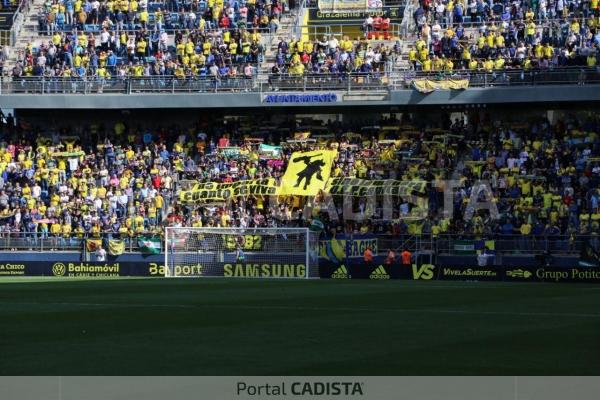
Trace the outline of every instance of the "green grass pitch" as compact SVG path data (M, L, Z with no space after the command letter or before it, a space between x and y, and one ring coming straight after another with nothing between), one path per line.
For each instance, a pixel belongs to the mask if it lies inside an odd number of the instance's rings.
M0 282L0 374L5 375L553 375L596 375L600 369L600 286L580 284L549 284L458 282L212 279L34 279L4 278Z

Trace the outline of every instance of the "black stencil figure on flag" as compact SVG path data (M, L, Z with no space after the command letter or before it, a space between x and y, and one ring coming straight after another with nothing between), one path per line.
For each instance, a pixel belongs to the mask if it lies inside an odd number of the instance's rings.
M323 167L327 165L323 159L316 160L312 160L312 158L321 156L319 155L315 155L313 156L306 156L298 157L292 160L295 163L299 162L303 162L306 166L304 169L297 173L297 178L296 183L293 187L299 187L303 179L304 181L304 185L303 189L306 190L310 184L313 177L316 173L316 178L323 181L322 172Z

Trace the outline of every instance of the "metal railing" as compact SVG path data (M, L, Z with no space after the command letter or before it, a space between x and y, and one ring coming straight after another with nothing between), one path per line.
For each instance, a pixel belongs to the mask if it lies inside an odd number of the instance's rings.
M479 30L484 24L488 30L493 27L497 30L502 26L503 22L502 20L497 18L485 20L475 20L470 18L472 17L466 14L467 19L460 23L462 27L468 30L475 29ZM565 18L557 18L549 19L551 18L542 19L534 18L534 22L536 25L536 33L546 28L560 28L561 24L566 21L569 22L576 17L572 16ZM586 24L595 18L592 17L585 18L583 17L578 17L577 20L581 25ZM444 18L438 21L443 30L448 26ZM510 20L506 22L516 22L526 24L526 20ZM455 28L460 24L454 20L452 26ZM427 21L431 26L435 21Z
M595 236L580 235L572 237L566 234L550 235L523 235L517 234L511 235L495 234L491 235L445 234L436 237L430 234L409 234L402 235L380 234L366 236L377 241L378 253L383 256L388 248L397 252L407 249L414 253L422 254L455 255L475 254L476 250L488 246L498 255L506 254L535 255L547 253L558 255L579 255L586 244L600 240ZM102 240L103 247L108 248L108 241L112 239L123 240L125 244L125 252L141 252L138 242L138 238L153 237L159 237L155 232L142 233L134 235L113 233L83 234L73 233L69 235L35 232L0 232L0 251L34 251L38 252L59 251L84 251L88 239ZM360 235L355 238L351 235L344 240L365 239ZM160 250L164 251L164 241L160 240ZM274 252L278 249L273 246Z
M470 248L469 245L478 242L483 242L484 247L486 242L493 242L493 250L498 254L541 254L545 253L571 255L580 254L585 243L590 240L591 236L578 236L572 237L568 234L548 235L495 234L493 235L470 235L466 234L460 235L447 234L441 235L434 239L436 254L455 255L468 253Z
M362 25L343 23L339 24L315 25L301 25L297 27L298 31L304 31L305 33L311 41L316 41L322 39L324 35L328 38L332 36L339 39L346 35L353 39L355 38L357 31L360 31L361 35L365 35L367 33L362 30ZM372 35L375 37L379 35L384 38L386 31L389 38L401 36L401 25L397 23L390 23L389 29L385 31L381 30L376 30L370 31L378 35Z
M125 252L139 252L141 250L138 244L138 238L157 236L155 233L150 233L131 236L127 234L101 233L99 235L89 234L77 234L75 233L68 235L37 232L0 232L0 251L34 251L38 252L61 251L84 251L87 239L99 239L103 240L103 246L107 249L107 241L111 239L123 240L125 244ZM164 244L161 239L161 251L164 251Z
M423 72L407 71L402 73L403 77L393 82L400 82L400 85L395 86L405 87L416 79L448 80L465 79L469 79L469 87L525 86L548 85L581 85L596 84L600 83L600 72L597 68L575 67L569 67L567 68L562 68L542 70L538 69L534 70L508 69L489 72L485 71L430 72Z
M298 92L321 91L360 92L400 90L412 90L410 86L413 80L418 79L444 80L449 79L469 79L469 87L485 88L503 86L572 85L588 85L600 83L600 71L596 68L585 68L581 67L550 70L500 70L491 72L479 71L468 71L452 73L425 73L412 71L396 72L321 74L291 75L287 74L261 74L250 77L242 76L229 77L207 76L190 76L186 77L164 76L97 78L99 77L29 77L17 78L5 77L0 80L0 94L100 94L117 93L121 94L144 93L194 93L247 92L261 93L268 92Z
M25 15L28 13L33 0L21 0L12 16L11 26L10 29L4 30L0 30L0 45L5 46L14 46L18 35L24 22Z

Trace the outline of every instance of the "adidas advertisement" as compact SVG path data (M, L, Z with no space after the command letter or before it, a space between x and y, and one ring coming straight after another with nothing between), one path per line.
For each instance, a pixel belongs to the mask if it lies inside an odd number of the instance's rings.
M369 275L369 279L390 279L390 276L382 265L380 265Z
M320 277L334 279L362 279L379 280L402 279L413 279L413 272L411 268L397 264L388 265L386 264L374 264L370 266L366 266L359 263L339 264L326 260L320 259L319 263Z
M600 283L600 267L573 267L569 268L528 266L518 267L490 267L445 265L439 266L431 264L414 264L408 267L400 264L375 264L370 267L359 263L339 264L321 260L319 266L321 278L340 279L358 279L381 280L399 279L408 280L444 280L467 281L546 282L565 282Z
M346 279L350 278L347 267L345 265L344 265L339 266L331 275L332 280L333 279Z

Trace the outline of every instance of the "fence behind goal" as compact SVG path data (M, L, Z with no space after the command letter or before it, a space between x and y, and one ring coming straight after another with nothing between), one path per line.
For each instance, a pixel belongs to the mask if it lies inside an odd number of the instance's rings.
M234 277L297 278L318 277L318 235L306 228L235 228L169 227L165 231L165 275L171 277L205 277L209 276Z

